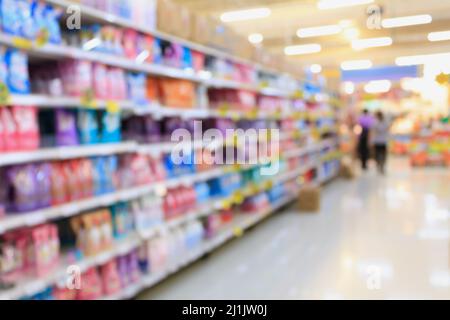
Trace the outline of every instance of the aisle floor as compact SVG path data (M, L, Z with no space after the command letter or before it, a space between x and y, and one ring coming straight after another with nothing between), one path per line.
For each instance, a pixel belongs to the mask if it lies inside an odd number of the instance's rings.
M449 256L450 204L450 170L436 168L428 169L410 169L404 159L392 159L387 177L379 177L373 172L364 173L356 181L337 180L324 188L322 211L318 214L299 214L294 206L284 212L278 213L245 234L242 238L234 240L209 256L166 280L159 285L141 294L138 299L358 299L450 299L450 260Z

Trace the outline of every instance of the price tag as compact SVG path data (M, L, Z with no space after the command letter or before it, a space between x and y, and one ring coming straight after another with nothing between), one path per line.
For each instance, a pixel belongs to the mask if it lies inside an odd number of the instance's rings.
M82 95L81 100L81 105L87 108L91 108L93 109L97 107L97 103L95 99L93 90L91 89L89 89Z
M260 88L265 89L263 88L268 88L269 86L269 81L265 80L263 81L261 81L260 84Z
M44 28L39 31L39 32L36 39L36 44L38 47L42 47L46 45L49 41L49 30L46 28Z
M234 203L239 205L243 203L244 199L244 197L242 193L240 192L236 192L233 196L233 201Z
M222 202L222 208L226 210L227 210L231 209L233 204L232 205L232 200L228 199L227 199L223 201Z
M281 110L277 110L274 114L274 118L277 119L281 119L282 115L282 111Z
M231 115L231 117L233 121L237 121L241 119L241 114L238 112L232 112Z
M33 43L29 40L25 38L19 37L14 37L12 40L13 45L18 48L26 50L28 50L32 49L33 45Z
M247 118L251 120L254 120L258 118L258 113L259 113L257 109L256 108L252 110L247 113Z
M9 105L10 101L10 94L8 86L4 83L1 82L0 85L0 107Z
M303 93L301 90L296 90L293 95L294 98L299 99L303 99L304 94Z
M121 112L120 111L120 106L118 102L116 101L107 101L106 104L106 109L108 113L113 113L113 114Z
M235 237L242 237L244 233L244 230L240 227L236 227L233 229L233 233Z
M224 103L220 105L218 109L218 112L221 117L225 117L229 115L228 114L230 108L229 104L225 103Z

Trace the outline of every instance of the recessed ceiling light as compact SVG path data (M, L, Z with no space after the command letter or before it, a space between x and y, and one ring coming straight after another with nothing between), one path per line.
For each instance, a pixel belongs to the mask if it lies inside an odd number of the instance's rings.
M316 53L321 51L321 45L317 44L307 44L305 45L297 45L289 46L285 47L284 52L287 55L298 55Z
M303 38L313 37L320 36L332 35L340 33L343 29L338 25L325 25L327 26L322 26L306 28L302 28L298 29L297 34L298 37Z
M310 69L311 73L317 74L321 72L322 70L322 66L318 64L314 64L310 66Z
M396 58L395 62L397 66L402 66L421 65L426 63L429 61L435 61L439 60L443 61L447 60L448 62L450 59L450 53L440 53L436 54L421 55L409 56L404 56Z
M224 22L228 22L241 21L259 19L269 17L272 11L268 8L253 8L255 9L250 9L226 12L221 15L221 20Z
M429 41L443 41L450 40L450 31L443 31L439 32L433 32L429 33L428 38Z
M393 41L392 38L388 37L378 37L380 38L359 39L353 40L352 42L352 46L354 50L361 50L369 48L378 47L388 46L392 45Z
M368 4L373 3L373 0L319 0L318 3L318 8L322 10L331 9L353 6Z
M384 93L388 92L391 88L392 84L391 81L387 80L378 80L376 81L372 81L365 85L364 90L368 93L374 94L375 93Z
M257 44L261 43L264 39L263 35L259 33L252 33L254 34L250 34L248 37L249 42L253 44Z
M352 41L358 38L360 33L358 29L356 28L349 28L344 30L344 34L345 38L351 41Z
M341 69L346 71L355 70L367 69L371 68L373 64L372 64L371 60L353 60L351 61L345 61L341 63Z
M352 20L346 19L339 21L339 25L343 28L350 28L353 24Z
M408 16L393 18L384 19L382 22L382 27L385 28L393 28L409 26L416 25L428 24L432 22L432 16L427 14L423 15Z

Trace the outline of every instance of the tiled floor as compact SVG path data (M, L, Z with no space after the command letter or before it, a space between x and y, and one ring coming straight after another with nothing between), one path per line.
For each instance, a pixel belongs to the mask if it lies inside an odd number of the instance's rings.
M251 231L212 254L209 258L196 263L141 295L141 299L346 299L394 299L398 298L437 299L450 299L450 260L449 256L450 206L450 169L410 169L406 161L395 159L391 163L387 177L379 177L373 172L363 174L356 180L350 182L339 180L327 186L323 194L323 206L320 214L299 214L294 208L274 216Z

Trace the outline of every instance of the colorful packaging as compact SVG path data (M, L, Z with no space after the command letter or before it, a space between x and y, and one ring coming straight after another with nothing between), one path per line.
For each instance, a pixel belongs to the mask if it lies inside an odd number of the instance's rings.
M56 146L74 146L79 144L79 141L77 131L76 114L74 111L65 109L59 109L55 111L55 124Z
M33 166L35 176L37 196L36 197L36 209L45 208L51 206L51 166L45 163L44 164L40 164Z
M14 0L0 0L1 10L1 16L2 28L3 32L13 35L19 36L21 31L21 27L20 14L18 10L18 1Z
M7 210L14 213L21 213L35 210L38 205L37 193L38 194L36 179L36 175L34 173L34 169L32 165L26 165L24 166L15 166L7 168L7 176L8 192L10 200L9 206Z
M110 143L119 142L121 139L121 118L120 113L116 113L104 112L102 118L102 122L101 143Z
M25 151L34 150L38 149L40 144L39 137L39 130L37 116L37 109L33 107L15 106L11 108L11 112L15 122L17 143L18 150Z
M95 144L99 143L99 131L97 117L97 112L94 110L78 110L78 124L79 128L80 140L81 144Z
M18 14L20 22L20 35L26 38L31 39L35 39L37 34L37 28L34 17L32 15L32 0L16 0L17 4Z
M8 86L11 93L25 94L30 93L30 85L28 67L28 59L27 55L23 52L15 49L9 49L6 53L6 62L9 68L8 81Z

